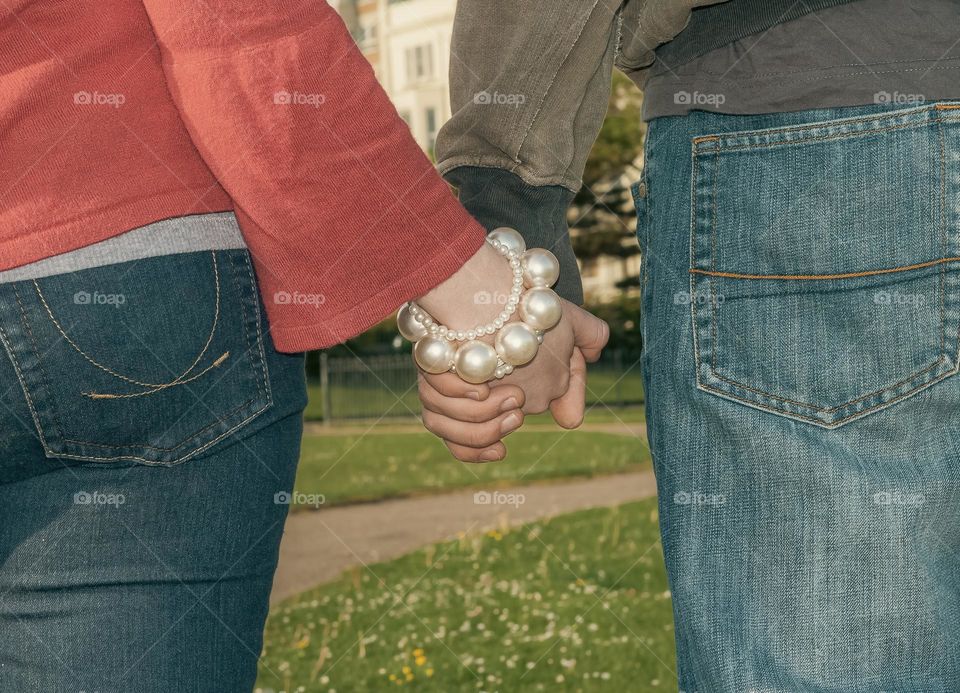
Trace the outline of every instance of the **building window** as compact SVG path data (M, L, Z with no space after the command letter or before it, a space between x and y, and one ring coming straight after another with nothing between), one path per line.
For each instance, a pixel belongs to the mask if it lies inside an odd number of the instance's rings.
M409 82L414 82L432 78L434 73L433 68L433 53L431 44L426 44L407 48L406 57L407 77Z
M425 110L427 149L430 153L434 150L437 132L437 114L436 109L431 107Z

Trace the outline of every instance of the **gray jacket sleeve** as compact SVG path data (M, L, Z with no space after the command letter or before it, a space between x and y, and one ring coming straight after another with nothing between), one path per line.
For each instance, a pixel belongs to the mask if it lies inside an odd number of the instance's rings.
M452 117L439 133L436 148L439 170L459 188L461 201L486 228L508 224L524 234L530 246L550 247L561 260L561 295L577 303L582 300L579 278L563 216L572 197L562 191L577 192L589 153L602 124L608 103L612 69L616 65L640 85L654 58L653 49L683 30L692 8L719 0L459 0L453 32L450 72ZM544 201L554 200L548 211Z

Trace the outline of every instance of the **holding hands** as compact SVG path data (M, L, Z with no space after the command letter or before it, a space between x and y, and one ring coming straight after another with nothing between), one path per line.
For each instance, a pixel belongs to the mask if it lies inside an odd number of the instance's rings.
M507 451L501 439L521 426L524 415L549 410L558 424L566 428L579 427L584 415L586 363L597 360L610 335L606 323L547 289L536 289L557 280L545 258L553 259L545 250L526 254L523 266L528 289L534 274L533 288L521 298L517 265L503 261L511 248L515 259L523 252L523 240L511 230L499 230L490 236L497 244L486 244L454 275L419 300L413 310L417 321L412 322L408 307L401 311L401 327L406 336L419 339L425 335L420 322L429 327L441 323L452 331L465 331L459 339L473 338L458 352L427 336L415 349L420 370L419 387L425 427L442 439L455 458L473 463L503 459ZM503 313L498 301L478 301L477 296L489 296L492 289L494 295L509 296ZM530 344L529 331L541 336L541 345ZM521 319L535 330L511 326ZM515 367L504 361L523 362L534 353L532 360ZM455 363L455 373L448 368Z

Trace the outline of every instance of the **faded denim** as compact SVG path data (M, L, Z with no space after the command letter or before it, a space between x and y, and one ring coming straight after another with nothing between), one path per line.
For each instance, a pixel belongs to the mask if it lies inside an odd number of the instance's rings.
M252 690L283 523L289 506L274 497L292 488L299 450L305 392L302 355L280 355L272 347L246 249L168 255L0 285L0 502L0 691L97 691L101 693Z
M641 276L649 437L658 481L662 538L675 611L679 687L686 693L724 691L875 693L882 691L941 693L960 690L960 379L956 378L960 355L960 104L945 103L900 109L876 106L750 116L698 113L654 120L648 133L644 179L633 188L639 216L638 235L645 259Z

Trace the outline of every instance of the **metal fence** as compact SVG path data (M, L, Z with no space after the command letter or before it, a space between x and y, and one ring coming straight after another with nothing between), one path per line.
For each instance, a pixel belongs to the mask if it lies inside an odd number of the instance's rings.
M307 360L307 374L309 397L306 418L313 420L334 421L412 417L418 415L420 407L416 386L416 370L409 354L399 354L379 356L331 357L324 353L311 353ZM607 407L622 407L642 404L644 400L638 357L621 351L609 351L598 363L589 365L587 404L602 402Z

